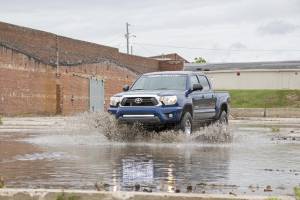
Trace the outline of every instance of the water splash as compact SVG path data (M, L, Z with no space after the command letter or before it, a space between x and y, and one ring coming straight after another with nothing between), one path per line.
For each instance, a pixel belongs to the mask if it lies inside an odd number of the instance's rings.
M107 113L85 113L79 117L91 128L95 128L106 137L109 141L126 142L150 142L171 143L194 142L217 143L224 143L231 142L233 137L230 130L230 127L227 125L216 123L203 127L196 129L191 136L184 135L182 131L172 130L172 129L160 131L158 132L144 128L142 125L137 123L133 125L119 124L115 117Z

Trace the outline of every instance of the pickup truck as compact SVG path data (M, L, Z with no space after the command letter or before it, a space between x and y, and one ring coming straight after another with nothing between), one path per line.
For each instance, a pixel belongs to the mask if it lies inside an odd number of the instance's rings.
M115 115L116 119L120 122L131 124L137 122L147 125L153 125L153 127L164 127L169 126L182 130L184 134L189 135L191 134L195 125L208 122L219 121L222 123L228 123L230 95L226 92L214 92L210 82L206 75L200 72L184 71L166 71L164 72L154 72L141 75L131 86L126 85L122 88L124 92L116 94L110 98L110 106L108 110L111 114Z

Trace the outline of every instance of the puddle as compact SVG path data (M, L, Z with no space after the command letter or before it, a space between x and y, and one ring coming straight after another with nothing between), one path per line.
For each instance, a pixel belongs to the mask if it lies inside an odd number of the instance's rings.
M293 187L300 184L300 143L298 139L300 131L299 127L287 126L282 122L273 129L274 121L269 127L267 121L262 128L262 120L258 126L249 120L245 121L232 121L230 127L226 128L216 125L200 129L191 137L187 138L178 132L166 131L160 134L143 130L138 127L118 127L113 118L102 114L90 114L86 113L72 118L26 118L15 120L12 117L7 125L18 132L6 132L6 124L0 129L0 175L5 178L7 187L46 188L98 189L116 191L137 191L154 192L158 191L177 192L217 193L281 195L292 194ZM272 191L265 191L267 186L271 186ZM18 123L27 126L25 131ZM288 124L293 124L289 121L283 121Z

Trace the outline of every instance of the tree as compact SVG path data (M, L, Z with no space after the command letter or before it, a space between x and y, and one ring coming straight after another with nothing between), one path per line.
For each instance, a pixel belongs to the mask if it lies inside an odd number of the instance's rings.
M198 57L194 58L195 63L198 63L202 64L206 63L206 60L202 57Z

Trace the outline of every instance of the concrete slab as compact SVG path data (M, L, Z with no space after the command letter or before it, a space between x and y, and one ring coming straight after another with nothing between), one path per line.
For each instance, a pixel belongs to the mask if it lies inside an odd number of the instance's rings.
M241 196L217 194L197 194L193 193L189 194L185 193L155 193L133 192L101 192L90 190L71 190L49 189L0 189L0 200L58 200L56 199L64 200L177 200L181 199L190 200L238 200L260 200L271 199L267 196ZM286 196L277 196L276 198L283 200L291 200L295 197Z

